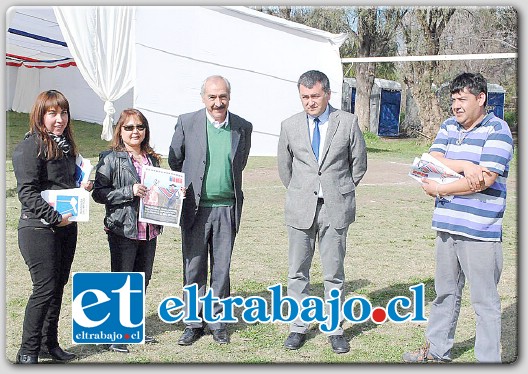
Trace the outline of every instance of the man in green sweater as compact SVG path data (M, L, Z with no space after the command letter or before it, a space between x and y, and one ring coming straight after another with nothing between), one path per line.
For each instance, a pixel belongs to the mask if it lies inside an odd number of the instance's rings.
M229 81L221 76L210 76L202 84L201 95L205 108L195 112L179 115L169 150L168 162L171 169L185 173L186 194L183 205L181 222L184 282L184 286L197 285L199 298L207 293L207 283L210 268L210 286L214 297L222 299L230 296L230 271L231 257L236 234L239 228L243 203L242 180L242 172L246 165L251 145L252 124L244 119L228 111L231 89ZM181 345L191 345L204 334L205 323L201 321L187 322L183 334L177 343ZM216 322L207 324L214 340L221 344L229 344L229 337L225 323ZM223 312L221 304L215 303L214 314L218 315ZM188 295L184 292L185 312L188 316ZM197 314L202 317L201 303L199 303Z

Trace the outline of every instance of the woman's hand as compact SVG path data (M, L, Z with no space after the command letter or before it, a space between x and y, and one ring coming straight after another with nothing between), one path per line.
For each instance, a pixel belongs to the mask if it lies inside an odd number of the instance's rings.
M146 186L142 184L137 183L133 185L133 195L141 198L145 197L147 192L147 188Z
M69 218L72 217L72 213L64 213L66 214L61 215L61 221L57 226L57 227L61 227L66 226L72 223L72 221L69 221Z
M94 185L94 181L90 180L86 181L88 182L81 182L81 187L82 187L86 190L90 192L93 189Z

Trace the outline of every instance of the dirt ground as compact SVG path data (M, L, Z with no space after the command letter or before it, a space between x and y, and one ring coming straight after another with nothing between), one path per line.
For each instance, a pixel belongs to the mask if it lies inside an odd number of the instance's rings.
M372 159L368 159L367 171L361 182L361 185L406 185L404 184L415 185L418 183L408 176L411 164L407 163L392 161L387 162L386 160ZM387 177L390 172L390 181Z
M408 176L411 164L400 161L389 161L382 159L373 158L368 160L368 166L367 171L361 182L361 186L399 185L401 186L406 185L416 187L420 185L415 180ZM276 169L258 168L260 169L246 170L244 178L255 180L260 180L264 183L271 180L278 179L278 174ZM509 174L507 185L513 187L517 182L517 172Z
M391 161L376 159L369 159L368 162L367 171L361 182L361 185L416 185L416 182L407 175L410 169L410 163ZM273 168L265 167L266 168L247 169L244 173L244 178L248 180L265 182L268 181L278 179L278 173L275 164ZM390 174L390 180L388 177Z

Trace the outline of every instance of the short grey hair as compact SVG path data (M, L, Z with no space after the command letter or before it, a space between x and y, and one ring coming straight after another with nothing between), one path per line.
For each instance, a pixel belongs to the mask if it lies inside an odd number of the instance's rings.
M207 77L203 82L201 88L200 95L203 97L205 93L205 86L207 82L211 79L222 79L225 83L227 88L228 94L231 94L231 86L229 81L224 77L220 75L214 75Z
M318 82L321 83L323 91L328 94L331 92L329 79L325 74L319 71L315 70L311 70L302 74L299 79L297 85L298 89L300 88L300 84L310 89Z

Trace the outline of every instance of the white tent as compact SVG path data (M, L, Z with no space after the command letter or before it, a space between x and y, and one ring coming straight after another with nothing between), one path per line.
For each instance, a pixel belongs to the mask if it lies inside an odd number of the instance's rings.
M70 102L72 118L102 124L105 117L103 107L104 103L88 84L77 67L57 21L53 7L34 7L10 7L7 13L6 26L6 90L5 101L6 109L25 113L29 112L38 93L50 89L56 89L64 93ZM133 106L133 89L131 89L114 103L117 113L126 108Z
M139 6L129 7L15 7L15 13L7 17L9 29L29 28L46 23L48 28L31 29L29 33L47 36L50 40L67 41L68 47L54 45L54 55L32 57L39 62L53 60L54 64L67 64L74 55L76 66L49 68L27 68L32 62L25 61L20 67L8 67L7 108L19 111L28 111L27 107L18 106L17 92L24 92L22 97L31 102L39 91L53 87L63 91L71 101L73 118L101 123L105 117L102 98L93 91L98 79L90 76L90 87L86 82L86 71L98 64L103 56L108 61L95 69L98 73L105 69L111 70L99 80L132 72L132 88L113 102L117 114L128 105L138 108L148 117L152 130L151 140L157 152L166 155L177 116L203 107L200 96L201 83L208 75L219 74L230 80L232 87L230 110L242 116L254 124L251 155L275 155L281 120L302 110L296 85L299 75L310 69L320 69L329 76L332 90L331 104L339 109L341 104L342 74L339 47L346 38L344 34L336 35L271 16L240 6ZM19 39L23 37L8 30L6 40L6 57L23 55ZM131 22L116 17L114 22L109 22L108 12L123 8L133 9ZM30 11L32 21L20 21ZM43 48L32 46L41 53L51 53ZM116 58L129 58L121 63L114 63ZM124 57L116 54L122 50L127 51ZM125 79L114 79L119 86ZM101 25L113 25L102 30ZM44 41L38 41L46 45L51 43ZM109 54L114 60L109 63ZM124 35L128 40L122 42Z

